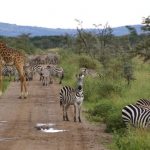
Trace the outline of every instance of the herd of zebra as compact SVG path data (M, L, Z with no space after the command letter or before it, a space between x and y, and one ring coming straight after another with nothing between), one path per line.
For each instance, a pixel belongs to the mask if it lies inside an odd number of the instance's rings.
M25 77L26 75L26 80L29 81L33 80L35 74L39 74L41 80L43 85L48 85L48 83L53 83L52 78L53 77L57 77L61 80L59 81L60 85L64 76L64 72L63 68L58 66L58 59L59 57L55 54L50 54L50 53L47 55L41 55L29 57L27 62L24 67ZM10 81L13 75L14 78L14 81L19 81L19 75L17 70L14 66L10 66L6 65L4 67L3 65L2 73L3 77L8 77Z
M126 125L130 124L135 127L142 128L149 128L150 126L150 100L146 99L140 99L134 104L130 104L126 106L122 109L122 118Z
M75 88L68 86L63 86L59 93L60 95L60 106L62 106L63 114L63 120L65 121L69 121L68 114L68 109L70 105L73 105L74 107L74 121L76 122L78 117L78 121L81 122L81 118L80 116L81 110L81 106L83 102L84 98L83 89L83 80L87 72L85 71L88 71L84 68L81 68L80 72L77 76L76 74L76 86ZM60 85L64 76L64 71L62 67L60 67L56 64L50 64L52 63L46 64L44 62L42 58L40 62L39 59L40 57L35 58L30 60L33 60L24 66L24 70L27 82L33 80L35 74L37 74L39 75L39 79L42 83L43 86L46 86L53 83L53 77L57 77L61 80L59 81ZM14 81L19 81L19 76L18 72L15 67L11 66L4 66L2 72L3 76L5 77L5 76L9 77L9 80L11 80L11 77L14 76ZM55 63L58 62L56 58L55 56L55 59L51 62Z
M39 79L42 83L43 86L47 86L49 84L53 83L53 77L57 77L61 80L59 81L60 85L64 76L64 71L62 67L58 67L57 62L58 64L58 60L55 55L51 55L54 56L50 58L53 59L48 61L53 63L46 64L44 63L44 59L45 57L47 63L48 59L45 56L41 58L41 61L39 56L33 59L28 63L24 67L26 78L26 80L30 81L33 80L35 73L39 74ZM68 115L67 112L70 105L74 105L74 120L75 122L78 114L78 119L80 123L81 121L80 113L81 111L81 106L84 99L83 88L83 81L84 77L86 74L86 69L84 69L80 74L76 76L77 82L76 81L76 86L77 87L73 88L69 86L64 86L60 91L60 105L62 106L63 112L63 120L65 121L69 121ZM135 127L140 127L145 128L150 127L150 100L146 99L140 99L134 104L130 104L126 106L122 109L122 118L125 123L126 124L130 124ZM19 76L17 71L15 67L9 66L4 66L2 72L3 76L8 76L10 81L11 80L11 76L14 76L14 80L17 81L19 80Z

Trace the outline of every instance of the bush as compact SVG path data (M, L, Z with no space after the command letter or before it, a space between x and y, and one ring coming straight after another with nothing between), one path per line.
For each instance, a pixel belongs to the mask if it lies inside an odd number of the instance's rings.
M125 129L125 125L122 119L121 113L120 109L114 108L113 109L113 110L108 113L108 117L106 118L106 122L105 120L107 126L106 131L108 132L117 131L115 132L120 132Z
M117 83L113 83L113 82L107 80L106 82L106 80L101 82L100 83L98 89L99 87L99 93L100 97L105 98L111 97L113 95L121 95L122 90L122 86Z
M137 129L136 130L132 128L132 131L130 128L128 131L121 135L117 134L115 134L114 139L114 143L112 147L111 148L111 149L118 150L149 150L150 148L150 136L149 132L145 130L146 131Z
M81 56L79 59L79 66L80 68L84 67L85 68L96 69L97 65L96 61L91 58L87 56Z
M105 122L106 118L108 118L108 114L110 113L107 113L113 109L112 106L111 104L110 106L110 102L106 101L101 101L101 103L98 103L98 104L94 106L92 110L89 110L90 115L93 116L101 117Z

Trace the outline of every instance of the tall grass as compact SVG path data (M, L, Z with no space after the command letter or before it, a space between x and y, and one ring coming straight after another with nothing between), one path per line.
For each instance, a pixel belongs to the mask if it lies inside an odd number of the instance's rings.
M125 80L120 78L116 80L110 79L112 78L86 76L84 84L84 92L85 98L84 105L87 113L87 117L90 121L105 122L107 127L106 131L114 133L114 139L110 149L115 150L131 150L129 149L136 150L146 150L150 149L150 145L148 141L150 140L150 134L145 131L128 129L130 130L124 130L126 129L121 117L121 111L124 106L131 103L135 103L137 99L142 98L150 98L150 68L148 63L144 63L138 58L134 58L133 62L134 64L134 74L135 80L128 86ZM88 67L92 69L93 63L97 72L101 72L100 64L96 61L90 60L90 57L82 55L81 56L74 54L70 51L61 51L61 64L64 68L65 72L65 79L63 84L72 85L72 87L75 83L75 75L79 70L80 67Z
M2 88L3 87L2 91L5 92L8 87L10 83L11 82L7 79L4 79L3 82Z

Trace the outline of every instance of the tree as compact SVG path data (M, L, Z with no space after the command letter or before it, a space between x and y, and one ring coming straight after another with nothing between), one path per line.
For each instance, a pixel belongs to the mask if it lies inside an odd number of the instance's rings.
M144 62L148 60L150 60L150 16L149 16L145 18L143 18L143 22L141 23L145 26L142 26L142 29L145 33L144 37L143 35L143 40L137 44L139 45L136 46L137 54L138 54L144 57Z
M138 39L138 35L136 29L134 27L130 26L126 26L127 30L128 28L129 34L129 43L131 47L134 47L135 46Z
M144 16L142 24L144 25L142 28L143 31L150 31L150 16L149 16L145 18Z

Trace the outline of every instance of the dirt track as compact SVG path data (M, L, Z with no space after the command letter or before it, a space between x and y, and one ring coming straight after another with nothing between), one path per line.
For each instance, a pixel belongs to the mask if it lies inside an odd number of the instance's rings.
M103 145L110 141L110 135L104 133L104 125L94 125L90 124L84 119L82 114L82 123L74 123L71 114L69 115L70 121L66 122L62 121L62 111L59 105L59 99L58 95L60 86L56 83L47 87L43 87L41 83L36 78L36 80L29 82L29 95L28 99L18 99L19 94L20 90L20 83L14 82L11 83L7 91L3 95L0 99L0 150L107 150ZM52 123L54 129L63 130L67 130L63 132L51 133L46 133L36 129L35 127L37 123ZM70 108L70 114L72 111Z

